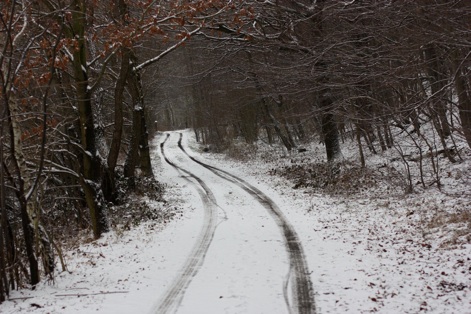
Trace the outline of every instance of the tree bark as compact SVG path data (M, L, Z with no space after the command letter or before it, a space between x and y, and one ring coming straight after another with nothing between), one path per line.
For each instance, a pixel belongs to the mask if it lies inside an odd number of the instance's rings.
M100 237L104 232L108 231L108 224L105 213L106 209L105 202L101 201L102 196L99 191L100 189L100 177L103 173L102 164L99 157L97 156L95 130L90 89L87 70L87 62L86 57L87 53L85 36L86 14L86 4L84 0L74 0L72 6L72 30L73 39L77 41L76 48L73 52L73 58L72 63L76 88L76 99L79 116L81 143L83 151L82 156L82 177L80 181L85 194L86 202L90 212L90 216L92 224L93 234L96 239Z
M31 285L36 285L39 281L40 277L39 272L38 261L34 249L34 237L33 222L28 212L28 202L26 198L26 189L25 185L28 182L26 172L26 163L23 152L21 148L21 133L17 119L19 115L17 111L10 111L10 105L16 101L11 96L6 103L7 114L9 125L11 154L17 178L15 191L20 205L20 215L24 237L26 254L28 259L30 271L30 281ZM17 108L14 104L13 108Z
M342 158L342 155L340 146L340 142L337 125L335 121L335 117L331 111L333 103L328 90L323 90L320 97L321 119L321 127L325 145L327 157L327 162L333 162L337 160Z
M463 129L463 133L469 147L471 148L471 91L467 88L466 79L462 72L463 70L459 67L458 60L456 60L454 66L455 72L456 74L454 83L458 97L458 106L461 123Z
M292 149L296 147L296 145L290 130L287 120L283 111L283 99L281 95L280 94L277 101L276 101L282 122L281 124L283 127L284 131L283 133L291 148Z
M363 146L361 142L361 133L362 133L358 125L356 125L355 130L356 138L359 150L360 160L362 168L363 168L366 166L364 154L363 150Z
M4 123L6 115L6 108L2 108L0 114L0 220L0 290L0 303L4 302L9 293L9 286L7 272L7 268L12 268L12 262L8 255L9 249L12 242L8 232L8 224L5 198L6 198L4 167L4 148L3 144L5 140L4 137Z
M107 200L114 200L111 194L114 190L115 180L115 170L121 146L123 129L123 112L124 94L127 80L131 70L130 56L132 53L129 48L124 46L120 48L121 58L120 68L114 91L114 126L113 133L107 160L109 173L105 178L108 191L104 193ZM126 15L128 11L126 4L124 0L119 0L114 3L112 12L115 20L119 21L120 25L124 26L128 24L126 20Z
M424 54L427 65L427 69L429 74L430 84L432 95L432 114L434 123L438 133L441 137L445 138L451 135L451 131L446 117L447 91L447 79L444 70L443 61L439 57L435 47L429 46L424 50Z
M278 136L288 151L291 151L293 148L293 144L292 146L291 142L288 137L283 132L281 124L274 116L271 111L270 112L269 106L266 102L266 99L263 99L263 100L265 111L274 128L275 132Z
M128 75L131 69L129 56L130 52L128 48L124 47L121 50L121 64L119 74L116 82L114 94L114 126L113 133L107 160L108 170L104 175L102 183L104 198L108 201L114 201L115 197L115 170L120 151L122 139L123 127L123 113L124 93Z
M150 157L150 153L148 141L148 135L146 123L144 101L140 72L137 70L133 70L129 73L128 80L128 85L132 100L133 108L132 128L130 144L124 168L125 176L129 178L135 178L135 168L139 165L142 175L148 177L153 177L152 167ZM136 61L136 57L133 52L130 57L132 61Z

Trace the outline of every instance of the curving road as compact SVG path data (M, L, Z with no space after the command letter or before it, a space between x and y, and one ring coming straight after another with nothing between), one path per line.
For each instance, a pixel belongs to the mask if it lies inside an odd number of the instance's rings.
M163 136L160 142L160 154L167 166L176 169L187 183L191 184L200 196L201 204L204 208L204 219L191 251L172 284L167 287L158 304L152 309L152 313L290 313L308 314L315 313L315 306L308 268L304 255L302 245L294 229L278 206L262 191L240 178L224 170L205 163L192 156L181 133L172 132Z
M168 289L164 297L152 311L156 313L167 313L176 312L183 298L185 292L192 279L196 274L201 266L213 238L216 226L217 216L216 201L214 196L206 184L200 178L183 168L178 166L166 157L164 146L171 135L167 134L164 140L160 145L161 153L166 163L180 172L187 175L187 181L195 185L200 196L204 209L204 222L199 235L192 250L183 267L180 274ZM194 179L198 184L193 183L189 178Z

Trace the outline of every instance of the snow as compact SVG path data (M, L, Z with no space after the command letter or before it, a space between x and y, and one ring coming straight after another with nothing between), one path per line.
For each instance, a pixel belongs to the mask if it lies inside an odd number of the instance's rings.
M454 233L432 229L430 216L440 219L447 215L470 211L469 192L470 176L461 178L461 185L455 180L445 180L444 190L451 187L455 193L451 195L432 189L421 194L397 195L382 192L386 196L377 199L371 195L328 196L320 194L316 195L306 189L292 189L293 184L287 184L286 179L267 175L271 168L284 166L279 160L259 162L251 156L250 163L235 162L230 171L244 173L266 191L273 191L272 197L279 204L284 204L292 221L303 240L310 265L319 313L362 313L369 312L392 313L417 313L421 311L432 313L471 313L471 251L470 240L447 244L446 237ZM461 164L451 167L450 172L460 177L471 168L469 158ZM225 161L226 168L231 161L220 157L210 162ZM451 229L459 229L459 224L447 225ZM290 156L284 163L289 164L295 159ZM309 151L317 151L319 147L310 147ZM349 147L344 152L350 153L355 150Z
M228 171L260 189L278 205L295 229L301 241L307 260L314 292L317 313L471 313L471 244L465 233L457 232L470 227L460 215L469 214L470 155L462 163L451 168L449 178L444 179L444 192L431 188L416 194L405 194L392 191L379 197L366 193L351 195L324 194L305 188L293 189L293 183L284 177L268 174L273 167L292 163L296 156L279 160L280 151L259 152L250 156L250 160L233 160L217 154L201 152L190 131L184 131L184 145L191 147L190 154L199 160ZM100 240L75 246L65 252L68 271L58 271L53 281L44 281L33 290L13 291L9 300L0 306L1 313L155 313L170 287L175 283L196 243L205 221L205 210L200 197L201 187L189 175L170 166L163 159L158 147L166 135L160 135L154 140L153 163L157 179L166 184L166 205L155 202L156 210L174 210L177 218L167 222L149 222L129 230L117 226ZM290 313L284 300L291 297L291 290L284 291L289 265L288 259L279 230L264 208L242 190L193 163L174 146L168 145L165 152L174 163L203 179L212 192L217 203L217 223L208 248L176 307L180 313ZM368 162L384 163L381 156L370 156ZM353 150L346 149L343 153L348 160ZM308 152L322 151L317 147L309 147ZM175 141L177 134L172 134L170 140ZM272 158L262 158L264 153Z

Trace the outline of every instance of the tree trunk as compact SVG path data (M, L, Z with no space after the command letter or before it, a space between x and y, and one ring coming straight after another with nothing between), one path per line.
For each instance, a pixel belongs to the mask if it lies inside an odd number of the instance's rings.
M325 145L327 157L327 162L333 162L337 160L342 158L338 131L334 115L330 112L333 103L328 91L324 90L321 94L320 106L322 111L321 123L321 127Z
M300 119L299 118L295 118L295 128L297 132L299 140L304 140L305 138L305 134L304 127Z
M139 163L142 174L146 177L152 177L154 176L152 168L150 153L149 140L149 135L147 129L144 103L142 108L139 112L139 117L141 121L140 125L139 140Z
M6 102L6 107L9 125L10 137L11 139L10 148L17 179L16 182L16 193L19 201L22 225L25 242L25 247L30 267L30 283L35 286L39 281L40 277L39 273L38 260L34 248L34 226L38 217L28 202L26 194L31 185L29 174L27 170L26 159L24 155L21 139L21 131L19 119L22 115L15 98L14 94L10 92L10 96Z
M0 304L6 299L5 297L9 295L9 286L7 272L7 267L11 270L13 266L8 255L11 240L8 233L8 226L5 197L6 199L5 190L5 180L3 164L4 164L4 149L3 143L5 142L4 135L4 124L6 113L6 108L2 108L0 115Z
M276 102L278 107L279 115L281 120L281 124L283 128L284 132L283 133L289 143L291 149L296 147L295 143L288 124L287 120L283 111L283 99L281 94Z
M451 135L451 130L450 130L446 115L447 93L447 79L445 73L445 69L443 65L443 61L439 58L435 47L429 46L424 51L425 60L428 64L427 67L432 95L432 114L434 123L437 131L441 137L445 138Z
M150 151L148 141L148 135L145 114L144 100L141 81L140 72L134 70L129 73L128 80L128 85L132 100L133 108L132 131L130 145L125 164L125 176L129 178L134 178L136 166L139 166L142 174L147 177L153 177L152 164L151 166ZM130 56L131 61L136 61L136 56L132 52Z
M275 132L281 140L284 145L289 152L293 149L293 146L287 135L283 134L281 123L274 117L269 108L269 105L267 104L265 99L263 99L264 107L268 118L269 118L273 125Z
M378 125L376 126L378 138L380 143L381 149L383 152L387 150L386 142L385 141L381 130L380 125Z
M138 143L140 129L141 129L140 125L141 121L138 111L139 109L135 107L132 113L132 127L129 146L124 166L124 177L131 179L131 184L133 184L135 176L135 169L136 169L139 151L138 147L139 141Z
M360 160L362 168L364 168L366 165L365 160L362 143L361 142L361 133L362 133L358 125L355 128L355 130L356 138L359 150Z
M5 32L3 38L5 42L0 53L0 70L1 90L0 94L2 97L0 132L1 136L1 161L0 165L1 193L0 197L1 205L1 219L0 230L1 235L0 248L2 251L0 264L1 272L0 284L1 288L0 299L4 300L5 294L9 293L6 270L8 265L11 271L18 266L13 266L17 261L10 260L8 254L9 242L13 240L8 231L8 215L6 211L6 199L5 178L4 173L6 166L3 153L3 148L6 143L3 132L5 124L9 133L9 146L11 162L16 178L9 176L10 183L14 188L20 208L20 215L24 237L24 245L29 265L30 285L36 285L39 281L40 277L38 263L34 248L34 233L31 227L31 218L28 213L27 206L26 190L25 185L29 184L25 157L23 151L21 139L20 118L23 114L20 110L17 102L14 88L12 85L14 62L18 60L13 55L14 51L22 49L16 44L23 40L19 35L13 36L13 19L9 19L8 25L4 24L5 28ZM12 2L9 10L12 18L14 14L15 6L20 4ZM23 17L23 22L25 26L28 22L28 17ZM11 284L14 285L13 279Z
M124 47L120 49L122 53L120 71L115 85L114 102L114 126L110 149L107 160L108 172L104 174L102 183L104 198L108 201L114 201L115 195L115 170L121 146L123 129L123 109L125 85L130 71L129 49Z
M8 283L6 269L6 259L5 252L6 244L4 244L4 236L3 231L4 229L3 225L0 225L0 304L4 301L6 300L6 296L8 296L9 292L8 287Z
M388 122L384 122L383 128L385 136L386 144L388 148L392 148L393 146L393 138Z
M467 87L465 76L463 74L462 69L460 69L458 63L457 59L454 66L456 75L454 83L458 97L458 106L460 118L464 136L466 140L469 147L471 148L471 91Z
M273 138L272 131L270 125L265 125L265 129L267 137L268 144L271 145L273 144Z
M95 239L99 238L101 234L108 231L108 222L105 214L106 208L105 202L101 200L102 196L100 192L100 177L103 173L102 164L97 154L96 146L95 129L90 90L87 71L87 62L86 57L87 53L85 36L86 14L86 3L82 0L73 0L72 27L72 32L77 43L76 47L73 51L73 58L72 63L74 71L74 76L76 88L76 99L79 116L80 128L80 138L83 151L82 156L82 177L80 181L85 194L86 202L89 209L93 232Z
M110 172L114 173L118 158L121 145L123 126L123 111L124 95L125 85L130 68L129 59L129 53L127 48L121 48L122 55L120 72L116 82L115 88L114 99L114 127L112 139L110 146L110 149L107 161Z

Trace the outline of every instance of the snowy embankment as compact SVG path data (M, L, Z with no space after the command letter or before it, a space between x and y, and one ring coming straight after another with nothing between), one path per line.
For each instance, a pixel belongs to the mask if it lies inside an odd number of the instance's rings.
M260 189L278 205L295 229L304 248L315 296L317 313L471 313L471 248L469 236L470 204L469 187L471 183L469 176L471 165L470 156L462 163L450 169L450 175L444 186L453 187L453 195L431 188L416 194L406 194L394 190L372 193L365 192L326 195L308 187L304 188L284 176L270 175L281 169L299 163L309 155L323 152L313 145L304 154L288 155L280 159L281 152L260 150L250 155L250 161L228 159L219 154L202 153L189 132L185 132L193 155L209 164L225 169ZM11 299L0 306L1 313L148 313L171 283L191 249L195 237L198 233L203 215L198 195L176 170L166 167L158 151L159 137L155 142L154 167L159 181L165 182L167 204L154 203L156 210L177 213L171 221L147 223L130 230L116 228L102 239L70 249L65 253L68 263L68 272L58 273L54 281L43 282L34 290L12 291ZM227 308L224 313L245 313L235 308ZM246 287L263 286L263 282L248 283ZM236 278L241 269L234 269L230 277ZM193 283L200 286L195 289L205 289L200 279ZM286 308L280 307L278 313L286 313ZM211 272L203 269L198 276ZM248 268L261 265L254 265L244 265ZM235 197L228 192L226 196Z
M449 167L448 177L442 180L443 187L441 191L434 187L407 195L404 190L392 187L389 173L381 179L350 175L350 181L346 185L355 189L325 194L309 188L302 188L298 180L288 180L295 177L296 165L324 158L322 145L311 144L306 153L283 154L279 149L274 148L268 151L259 148L248 154L251 162L244 161L247 152L235 150L232 154L243 160L235 161L216 154L204 155L211 163L224 163L233 172L246 177L266 191L273 191L270 195L277 203L286 208L303 242L310 268L319 313L426 313L471 313L471 193L471 155L468 149L462 163ZM381 168L387 163L390 168L399 168L401 163L390 163L394 158L386 154L382 156L371 156L368 161L373 168ZM346 161L353 157L356 147L346 147ZM266 175L270 173L283 173L278 169L285 169L284 176ZM369 181L375 181L376 189L368 189Z

